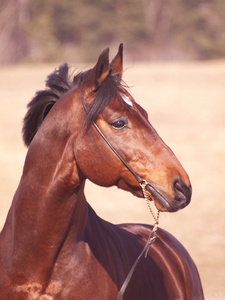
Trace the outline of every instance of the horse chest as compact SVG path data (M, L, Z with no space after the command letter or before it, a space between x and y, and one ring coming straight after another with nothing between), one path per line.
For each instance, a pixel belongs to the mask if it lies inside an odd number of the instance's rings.
M117 287L109 275L92 253L87 245L83 245L76 250L76 255L74 254L67 256L61 255L55 265L51 278L52 278L45 292L49 299L74 299L72 300L81 299L108 299L106 300L116 299L117 291Z
M85 268L85 266L78 266L77 264L75 269L71 264L70 269L57 265L52 275L52 278L47 286L47 287L37 282L31 281L24 284L11 287L11 293L6 295L16 300L68 300L91 299L96 300L103 299L112 300L116 299L117 293L117 288L105 271L93 263L89 268ZM0 295L1 300L5 299Z

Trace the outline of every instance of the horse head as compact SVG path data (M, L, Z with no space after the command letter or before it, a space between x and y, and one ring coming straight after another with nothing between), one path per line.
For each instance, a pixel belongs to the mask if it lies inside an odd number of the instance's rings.
M191 200L191 186L189 177L172 151L162 140L148 120L148 114L140 105L136 103L122 79L123 65L123 48L121 44L115 58L109 64L109 48L105 49L100 55L96 64L92 69L78 74L70 81L68 74L68 67L66 63L48 77L46 90L38 92L34 99L29 103L23 129L23 135L26 145L30 144L37 132L39 133L38 145L45 136L44 143L49 143L49 146L60 147L59 154L65 145L70 145L70 156L67 160L74 160L73 174L74 182L78 185L87 178L99 185L108 187L114 185L130 192L139 197L143 197L140 184L130 171L131 170L148 183L148 191L157 208L162 211L176 211L185 207ZM129 167L127 168L109 147L105 141L107 140ZM100 136L93 124L104 134L105 140ZM36 144L33 148L38 149Z
M190 202L191 196L191 186L189 178L187 174L174 154L168 146L164 143L148 120L148 114L141 106L136 103L124 84L121 79L122 75L123 49L121 44L118 53L110 64L109 61L109 50L105 49L100 56L97 63L94 68L90 70L82 82L81 89L87 109L87 115L84 121L76 141L76 146L74 151L77 163L82 174L96 184L103 186L108 186L117 185L118 187L128 191L139 197L143 197L139 184L133 175L111 150L106 143L99 135L91 122L95 122L100 130L113 147L133 170L142 178L148 182L148 191L156 206L161 211L169 211L173 212L185 207Z

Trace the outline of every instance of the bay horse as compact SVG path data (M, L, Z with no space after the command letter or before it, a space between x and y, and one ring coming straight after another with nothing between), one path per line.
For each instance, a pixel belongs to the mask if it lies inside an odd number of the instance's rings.
M174 154L158 135L148 120L147 112L134 101L122 79L123 63L123 48L121 44L115 58L109 64L109 48L103 50L94 68L69 77L69 69L66 63L48 77L45 90L39 91L29 104L23 127L23 137L28 150L21 179L0 237L0 299L79 300L115 300L124 281L134 262L142 250L152 229L151 225L133 224L114 225L98 217L85 198L84 192L85 180L88 179L100 186L108 187L113 185L130 192L143 199L139 181L145 180L148 187L147 191L159 211L167 211L174 212L185 207L191 200L191 184L187 174ZM196 300L204 298L200 279L196 266L185 248L170 233L158 228L156 239L149 250L146 257L141 258L123 295L123 300L136 300L185 299ZM113 148L112 150L96 129L100 131Z

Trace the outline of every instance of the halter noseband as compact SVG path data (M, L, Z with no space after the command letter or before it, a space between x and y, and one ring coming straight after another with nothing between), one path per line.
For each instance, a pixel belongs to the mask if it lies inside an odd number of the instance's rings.
M143 195L147 202L147 204L152 215L155 221L152 231L151 231L148 239L145 246L140 254L132 266L119 292L118 299L118 300L122 300L123 296L124 293L130 281L136 267L136 266L143 255L144 253L147 258L147 254L150 247L154 242L156 238L156 233L158 228L159 220L159 210L156 217L154 215L149 203L150 203L151 198L147 192L146 189L147 186L151 186L154 189L147 181L139 176L126 162L111 144L107 139L95 122L92 120L92 124L103 139L124 165L133 175L140 185ZM80 93L81 97L81 100L86 114L88 114L88 111L84 101L84 99L82 90L82 86L81 89Z

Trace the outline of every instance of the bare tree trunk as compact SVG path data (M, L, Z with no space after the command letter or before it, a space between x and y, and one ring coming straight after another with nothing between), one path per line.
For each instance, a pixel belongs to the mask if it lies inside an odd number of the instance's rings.
M28 6L30 0L2 0L0 3L0 64L15 63L26 54L27 49L26 38L24 31L25 24L28 20L29 14Z
M173 8L170 0L144 0L145 24L145 25L150 33L150 37L149 41L151 56L153 58L167 58L167 52L170 47L170 39L171 21L173 17Z

